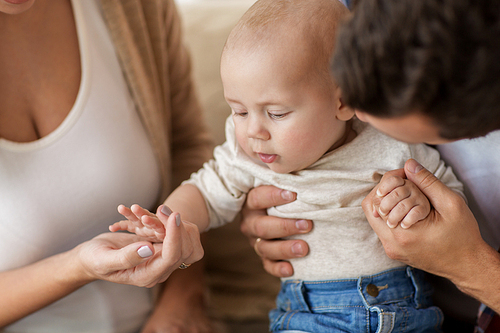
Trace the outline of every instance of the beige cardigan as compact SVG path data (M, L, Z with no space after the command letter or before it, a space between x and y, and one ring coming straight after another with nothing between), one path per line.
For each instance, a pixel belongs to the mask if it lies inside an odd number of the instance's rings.
M199 169L204 161L211 156L212 141L205 125L192 80L190 59L181 37L181 26L180 19L173 0L101 0L105 19L109 29L127 82L139 114L147 131L161 168L163 185L159 203L165 199L169 193L193 172Z

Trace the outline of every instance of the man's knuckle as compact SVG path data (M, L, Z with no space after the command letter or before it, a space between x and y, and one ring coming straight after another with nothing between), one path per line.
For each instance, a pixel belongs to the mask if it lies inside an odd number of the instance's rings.
M249 220L242 220L242 223L240 223L240 230L242 233L248 237L250 235L250 231L248 225Z
M263 265L265 270L269 273L273 275L274 275L275 271L277 270L273 264L269 259L263 258L262 259Z
M459 195L455 193L453 193L447 201L451 207L458 207L465 206L464 204L465 202L463 198Z
M204 250L205 249L201 248L197 250L193 257L193 260L197 261L201 260L204 256Z
M264 236L266 231L267 231L267 225L263 219L257 219L259 220L255 220L254 226L254 230L255 236L259 237L263 237Z
M438 181L438 179L431 173L429 173L422 179L420 183L422 190L424 190L430 187Z
M398 259L398 255L397 254L393 249L392 247L386 247L385 250L386 254L389 258L393 260L397 260Z
M292 228L291 224L288 220L284 219L280 219L279 222L280 228L283 232L285 235L289 235L294 233L294 229Z
M247 206L249 209L253 209L257 207L258 207L259 203L259 196L255 195L251 195L253 194L251 193L247 196L246 203L247 201Z

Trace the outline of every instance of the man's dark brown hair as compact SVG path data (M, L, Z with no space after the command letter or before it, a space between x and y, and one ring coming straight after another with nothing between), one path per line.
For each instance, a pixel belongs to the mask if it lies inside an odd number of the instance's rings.
M496 0L359 0L354 5L352 17L340 30L332 63L333 74L342 91L344 102L350 106L377 117L396 117L418 112L430 117L438 127L443 138L453 139L480 136L500 128L500 1Z

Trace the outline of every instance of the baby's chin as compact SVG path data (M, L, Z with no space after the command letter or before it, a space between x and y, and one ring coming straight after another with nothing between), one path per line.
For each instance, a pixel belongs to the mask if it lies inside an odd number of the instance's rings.
M290 166L284 166L277 163L273 163L269 164L266 164L266 166L274 172L276 173L283 174L288 174L293 173L300 170L298 170Z

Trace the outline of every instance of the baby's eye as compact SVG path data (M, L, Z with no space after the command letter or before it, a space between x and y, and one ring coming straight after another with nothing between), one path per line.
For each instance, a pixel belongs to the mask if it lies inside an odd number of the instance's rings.
M244 110L242 110L232 109L233 115L233 116L246 117L248 114L248 112Z
M276 112L268 111L268 114L270 118L275 119L281 119L288 115L290 113L288 112L284 113L280 112Z

